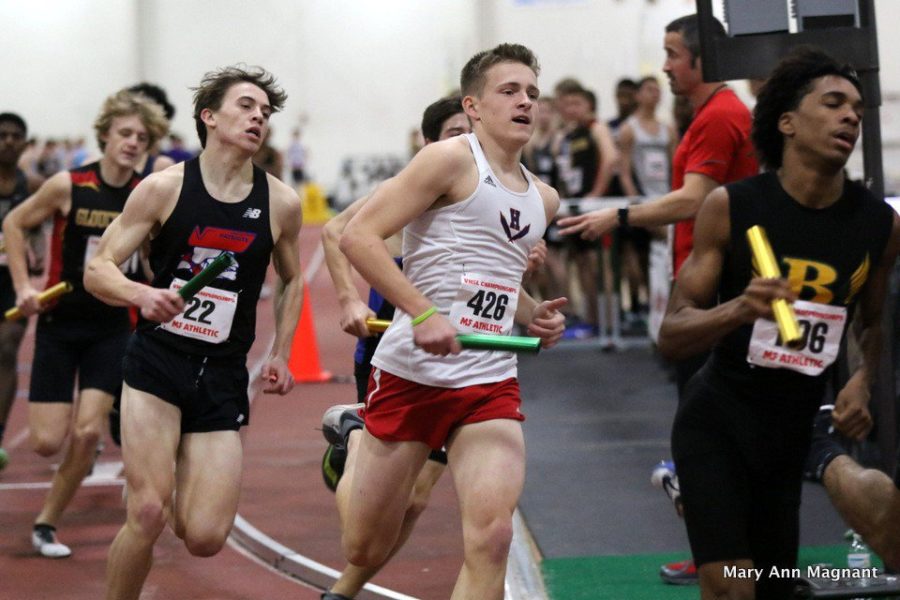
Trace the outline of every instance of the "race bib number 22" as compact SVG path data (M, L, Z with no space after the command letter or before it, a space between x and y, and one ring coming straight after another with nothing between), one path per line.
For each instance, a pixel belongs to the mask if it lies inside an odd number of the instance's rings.
M218 344L227 340L231 330L238 298L238 293L207 286L203 288L193 297L187 303L185 310L169 322L162 324L162 328L177 335L200 340L214 344ZM187 282L178 278L174 278L170 287L175 292Z

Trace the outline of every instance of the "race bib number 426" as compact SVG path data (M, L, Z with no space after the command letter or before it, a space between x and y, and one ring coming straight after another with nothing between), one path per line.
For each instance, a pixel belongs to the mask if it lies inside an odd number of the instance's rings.
M188 301L185 310L169 322L162 324L162 328L174 334L215 344L221 343L227 340L231 330L238 298L237 292L218 289L207 286L203 288L192 298ZM180 289L187 281L175 277L169 287L174 291Z
M751 364L764 367L788 369L811 376L819 375L836 360L847 316L847 308L796 300L793 305L803 336L798 348L789 348L781 341L776 322L764 319L757 319L754 325L749 347L747 360Z
M465 333L484 333L502 335L507 335L511 332L518 300L519 287L517 283L483 275L468 273L461 276L461 284L451 309L450 318L451 322L458 331Z

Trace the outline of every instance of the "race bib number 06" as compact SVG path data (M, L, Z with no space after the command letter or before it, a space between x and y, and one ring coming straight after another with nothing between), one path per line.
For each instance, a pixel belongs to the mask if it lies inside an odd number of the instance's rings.
M227 340L231 330L237 303L238 293L219 289L208 287L203 288L187 302L187 306L183 312L167 323L160 325L163 329L174 334L215 344L221 343ZM175 277L169 287L174 291L179 290L187 281Z
M778 331L777 325L773 320L757 319L754 325L749 347L747 361L754 365L770 368L782 368L813 376L820 374L836 360L847 316L847 308L796 300L793 305L803 336L799 348L793 349L783 344Z
M467 273L462 275L461 284L451 309L450 318L451 322L458 331L464 333L484 333L502 335L507 335L511 332L518 300L519 287L517 283L483 275Z

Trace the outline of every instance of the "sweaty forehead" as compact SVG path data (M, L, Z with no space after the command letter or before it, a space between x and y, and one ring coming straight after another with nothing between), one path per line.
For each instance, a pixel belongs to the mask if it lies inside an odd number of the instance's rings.
M520 62L514 62L507 61L491 66L486 73L485 82L487 86L494 86L506 83L517 83L524 86L537 86L537 77L530 67Z
M812 91L817 95L823 95L831 93L837 93L845 95L854 100L860 99L861 95L855 86L846 78L836 75L827 75L817 79L814 84Z
M235 100L242 97L249 97L261 104L268 105L268 97L264 91L253 83L242 81L231 86L226 93L226 100Z

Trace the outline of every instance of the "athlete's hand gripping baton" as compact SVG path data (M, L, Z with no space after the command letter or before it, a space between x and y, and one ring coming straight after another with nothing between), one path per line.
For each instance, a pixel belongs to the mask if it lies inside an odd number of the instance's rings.
M73 290L71 283L63 281L58 283L39 293L37 297L40 304L43 304L56 298ZM16 320L24 316L18 307L12 307L5 312L4 316L6 320Z
M203 288L214 280L226 269L236 263L232 255L227 252L223 252L196 275L183 285L177 292L186 302Z
M503 336L480 334L461 334L456 336L463 348L535 353L539 352L541 347L541 338L528 336ZM367 319L366 324L370 331L374 333L384 332L392 322L388 320L376 319Z
M748 229L746 234L754 259L762 277L767 278L778 278L782 276L767 236L763 227L757 225ZM802 342L802 334L792 306L788 301L782 298L772 301L772 308L782 341L789 347L795 347Z

